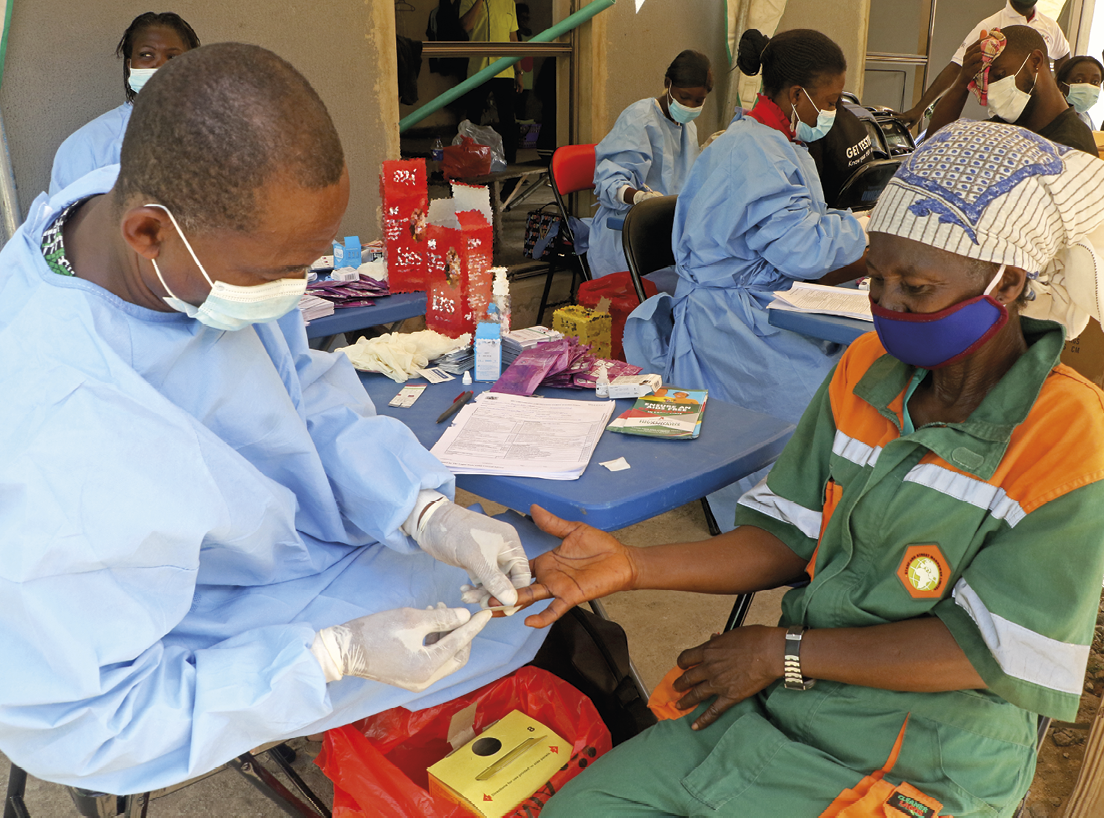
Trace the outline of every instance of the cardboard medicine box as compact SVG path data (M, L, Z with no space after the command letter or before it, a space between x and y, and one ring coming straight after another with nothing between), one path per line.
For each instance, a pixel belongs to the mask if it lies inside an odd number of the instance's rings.
M430 793L459 805L480 818L502 818L549 781L554 774L570 760L573 745L539 722L515 709L466 744L457 749L428 769Z
M589 344L593 355L600 358L609 358L611 353L612 318L608 311L574 305L557 309L554 314L553 329L567 336L576 337L581 344Z

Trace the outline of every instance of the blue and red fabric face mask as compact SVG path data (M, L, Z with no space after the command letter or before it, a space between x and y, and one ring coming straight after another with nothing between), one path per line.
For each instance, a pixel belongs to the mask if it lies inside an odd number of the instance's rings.
M872 302L871 307L875 328L882 344L890 354L905 364L931 370L951 365L974 353L999 331L1009 320L1008 309L989 294L1003 275L1007 265L1002 264L982 295L968 299L934 313L910 313L887 310Z

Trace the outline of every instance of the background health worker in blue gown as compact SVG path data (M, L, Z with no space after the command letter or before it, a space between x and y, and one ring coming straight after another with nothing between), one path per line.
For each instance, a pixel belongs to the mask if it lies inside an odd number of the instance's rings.
M610 218L622 218L632 205L646 198L679 194L700 151L695 121L714 85L708 56L686 49L670 64L664 78L664 92L656 98L647 98L632 104L621 113L612 129L596 147L595 192L599 205L591 224L587 260L594 278L629 270L622 246L622 231L606 226Z
M116 49L117 57L122 58L123 82L125 102L84 125L66 138L56 152L51 175L50 194L54 195L92 170L119 162L121 147L134 99L152 74L169 60L200 45L200 40L191 26L174 12L145 12L134 19L124 33Z

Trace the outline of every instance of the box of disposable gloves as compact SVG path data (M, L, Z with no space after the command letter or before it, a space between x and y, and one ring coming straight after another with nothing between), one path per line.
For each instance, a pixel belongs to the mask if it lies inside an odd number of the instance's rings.
M513 710L473 739L428 768L430 793L457 804L482 818L502 818L544 785L571 758L572 744L541 723L517 710Z

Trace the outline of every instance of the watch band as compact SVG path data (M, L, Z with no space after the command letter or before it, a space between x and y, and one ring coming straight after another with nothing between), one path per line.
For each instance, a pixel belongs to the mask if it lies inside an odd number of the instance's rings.
M815 680L806 678L802 674L800 658L800 645L806 628L799 625L788 627L785 639L784 672L784 685L786 689L795 690L807 690L815 686Z

